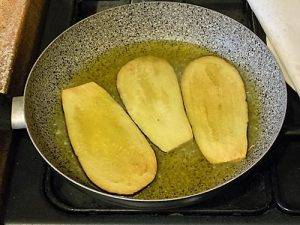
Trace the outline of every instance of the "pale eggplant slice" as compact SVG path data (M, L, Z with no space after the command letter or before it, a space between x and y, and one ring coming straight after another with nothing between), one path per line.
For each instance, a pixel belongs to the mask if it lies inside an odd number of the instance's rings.
M165 153L192 139L193 135L184 108L180 90L176 75L172 66L166 60L151 56L146 56L134 59L122 67L118 74L117 81L117 87L120 95L127 110L131 117L149 139Z
M126 113L121 106L117 104L109 94L102 88L92 81L83 85L68 89L62 90L62 98L63 106L69 137L74 150L84 171L91 181L102 189L112 193L123 194L132 194L140 190L149 184L154 179L157 169L156 157L150 145L138 128Z
M185 69L182 79L181 84L184 102L189 120L192 127L195 139L201 151L208 161L213 164L240 160L246 157L247 149L247 135L248 113L245 90L243 82L239 73L231 64L220 58L215 56L207 56L192 61Z

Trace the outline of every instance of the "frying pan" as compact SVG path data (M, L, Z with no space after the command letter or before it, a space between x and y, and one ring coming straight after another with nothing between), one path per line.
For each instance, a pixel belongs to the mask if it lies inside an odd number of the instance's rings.
M37 150L46 162L55 170L78 187L86 190L96 197L107 201L125 206L142 207L146 209L156 208L179 207L199 201L213 195L226 185L235 180L256 165L268 151L279 133L285 116L287 98L286 87L276 61L263 42L254 34L244 26L226 16L202 7L186 4L170 2L149 2L122 6L106 10L85 19L66 30L49 45L40 56L34 65L28 77L23 97L13 98L11 124L14 129L26 128L31 139ZM119 46L123 46L138 42L143 42L153 40L181 41L201 46L233 63L241 73L247 93L251 94L247 99L249 105L261 105L256 109L249 113L249 126L253 122L251 118L255 114L260 128L258 134L253 140L246 159L239 163L239 168L233 176L226 179L221 183L199 193L166 199L138 199L110 194L96 187L81 177L82 171L74 154L67 154L67 150L57 143L57 140L49 122L53 116L55 106L61 102L60 96L61 90L69 84L76 71L80 70L86 63L91 62L108 50ZM1 95L2 115L7 116L9 112L9 102Z

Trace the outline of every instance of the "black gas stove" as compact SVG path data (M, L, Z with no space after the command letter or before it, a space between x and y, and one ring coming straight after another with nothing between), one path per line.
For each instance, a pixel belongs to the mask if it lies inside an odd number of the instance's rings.
M6 204L6 213L4 217L5 224L127 224L261 224L300 224L300 141L296 132L287 132L291 128L300 127L300 105L299 98L295 92L288 87L288 110L283 129L277 140L265 158L255 168L229 188L215 197L204 202L188 207L174 209L145 211L138 209L130 209L108 204L93 198L86 192L81 190L74 186L47 166L34 148L26 131L15 131L13 135L12 147L11 151L14 157ZM48 3L43 35L41 41L41 50L61 32L76 22L90 15L102 10L119 5L140 2L139 0L117 0L111 1L79 0L75 1L67 0L52 0ZM223 13L242 23L258 35L261 39L265 40L265 35L253 13L245 1L241 0L188 0L181 1L206 7Z

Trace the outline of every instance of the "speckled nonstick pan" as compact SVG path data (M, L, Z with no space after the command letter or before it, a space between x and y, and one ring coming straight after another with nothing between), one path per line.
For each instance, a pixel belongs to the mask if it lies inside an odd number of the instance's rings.
M286 106L286 87L279 69L274 58L263 42L254 34L244 26L226 16L208 9L188 4L160 2L151 2L136 4L126 5L103 11L79 22L64 32L49 45L35 63L28 78L23 97L14 99L12 124L14 128L25 128L25 123L32 141L36 148L47 163L60 174L79 187L87 190L96 197L108 201L126 206L142 207L150 209L153 207L158 208L177 207L186 205L206 198L213 195L224 186L239 177L255 165L268 151L279 133L285 116ZM149 40L168 40L188 42L202 46L232 62L241 72L247 93L251 93L256 97L247 99L249 104L260 104L260 109L249 113L255 114L258 118L260 130L259 135L256 136L245 160L241 162L240 170L220 184L200 193L171 199L144 200L110 194L81 179L78 174L82 172L75 156L65 154L55 140L55 135L49 126L49 121L53 115L54 106L60 101L61 90L70 82L75 71L77 71L86 63L93 60L107 50L115 47ZM25 110L22 115L22 106ZM25 121L21 120L24 114ZM249 123L251 124L251 114Z

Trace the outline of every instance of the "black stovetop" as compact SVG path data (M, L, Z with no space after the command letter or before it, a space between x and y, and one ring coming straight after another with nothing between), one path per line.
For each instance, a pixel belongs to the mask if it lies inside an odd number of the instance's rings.
M288 88L288 111L283 130L267 156L246 176L214 198L192 206L161 211L155 210L145 212L138 209L128 209L108 204L93 198L86 192L79 189L71 184L47 166L38 154L25 131L14 131L11 153L15 156L8 190L6 212L4 219L4 224L48 224L52 223L63 224L147 224L221 224L300 224L300 142L295 135L284 135L285 131L292 127L300 126L300 106L299 99L295 92ZM90 0L73 1L69 0L52 0L49 1L43 36L41 42L41 50L60 33L74 23L98 11L117 5L133 3L140 1L128 0L100 1ZM251 10L244 0L190 0L180 1L199 5L216 10L237 20L255 32L260 38L265 39L265 35Z

